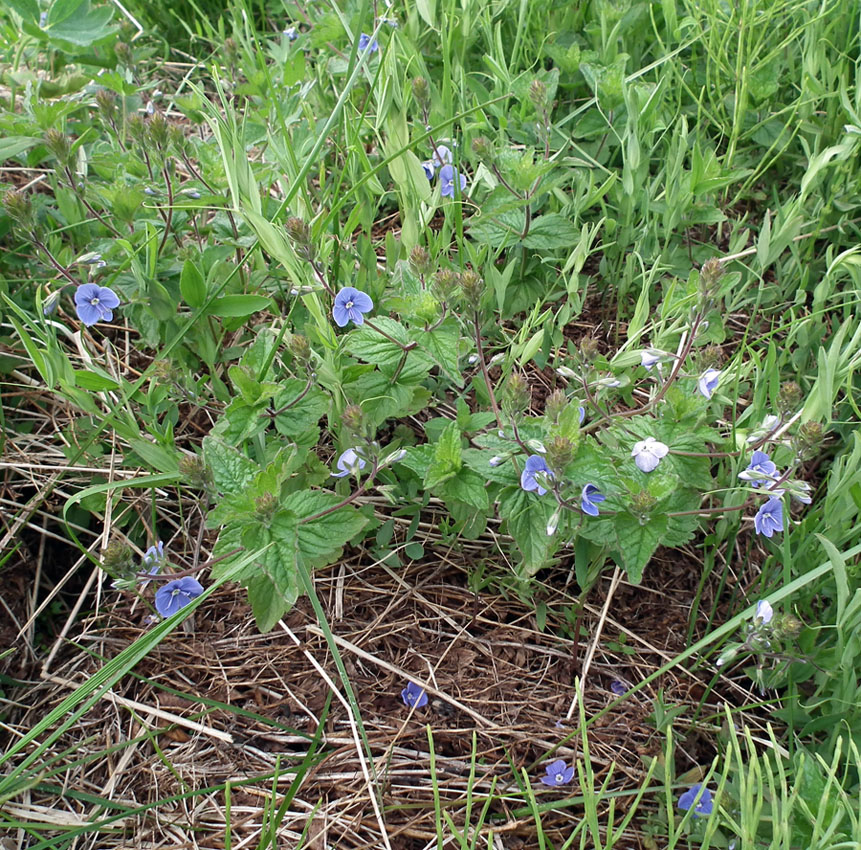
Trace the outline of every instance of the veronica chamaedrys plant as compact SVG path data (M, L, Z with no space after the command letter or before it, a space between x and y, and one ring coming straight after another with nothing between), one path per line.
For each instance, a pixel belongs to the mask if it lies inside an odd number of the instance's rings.
M544 485L548 484L554 477L553 473L549 468L544 458L539 455L532 455L526 460L520 481L522 489L528 491L536 491L540 497L549 491Z
M756 449L752 454L749 464L742 472L738 473L738 478L742 480L750 482L754 487L760 487L778 479L776 464L772 461L767 453Z
M186 576L169 582L158 589L155 594L155 608L163 618L168 618L187 605L204 592L202 585L192 577Z
M364 314L372 310L374 305L372 299L365 293L352 287L344 287L335 295L333 307L333 317L336 324L340 327L344 327L351 321L358 326L364 324Z
M100 321L111 321L113 317L113 310L119 306L121 299L109 288L90 283L80 285L75 293L74 298L77 316L86 326L91 326Z
M451 164L447 164L440 167L439 176L440 192L442 197L448 197L453 198L455 194L455 182L459 180L459 185L461 193L465 190L467 183L467 179L465 175L461 173Z
M358 447L348 449L341 454L338 459L336 465L340 472L332 473L332 477L340 478L351 474L356 475L366 467L366 460L358 453L362 450Z
M783 531L783 508L782 501L777 497L770 497L758 510L754 518L755 532L769 538L773 537L774 533Z
M564 760L560 759L552 762L545 767L545 775L540 777L540 781L544 784L551 787L558 787L570 783L573 778L575 770L573 766L568 766Z
M364 33L361 33L359 38L358 47L360 52L367 50L370 54L379 51L379 45L377 39L370 36Z
M678 802L678 806L680 810L687 811L693 809L693 817L706 817L712 814L714 806L711 793L708 788L704 787L700 783L696 783L681 795Z
M636 442L632 450L631 455L634 459L635 463L640 470L646 473L654 471L658 466L660 462L669 453L669 448L667 445L650 436L643 440Z
M401 692L401 696L402 700L407 707L414 708L421 708L428 704L428 698L424 689L420 686L410 681L407 685Z
M697 384L697 388L700 394L704 396L706 399L710 399L718 385L722 373L714 368L710 368L705 370L699 378Z
M606 500L606 496L602 494L594 484L588 483L583 488L581 494L581 509L583 513L595 517L599 515L598 504Z

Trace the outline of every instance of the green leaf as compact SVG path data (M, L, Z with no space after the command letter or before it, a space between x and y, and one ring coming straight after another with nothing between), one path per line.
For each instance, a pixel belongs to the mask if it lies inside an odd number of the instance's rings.
M193 308L199 308L204 304L207 290L203 275L196 265L188 258L183 265L180 280L180 290L183 298L188 305Z
M288 379L281 382L281 389L272 404L278 410L288 404L291 406L276 416L275 425L279 433L291 438L297 438L316 426L321 417L325 415L329 408L330 399L319 387L312 385L302 398L297 400L307 384L299 379Z
M341 498L334 493L318 492L298 492L290 495L284 502L285 507L295 513L300 520L298 527L298 551L304 565L310 569L325 566L335 561L339 558L346 543L362 531L368 522L368 518L351 505L344 506L333 512L309 521L308 518L333 507L341 502Z
M75 385L84 389L93 391L116 390L120 387L120 384L108 376L94 371L82 370L75 370L74 375Z
M513 537L521 555L521 562L518 566L518 574L529 578L534 575L541 569L550 565L558 544L559 535L547 535L547 524L556 505L552 498L543 499L518 488L506 488L500 496L499 509L500 517L504 519L507 532Z
M11 159L28 150L38 144L42 143L43 139L20 136L7 136L4 138L0 139L0 161Z
M650 515L644 523L639 518L627 513L617 515L615 522L618 544L624 567L628 576L632 582L637 583L641 581L643 570L657 547L667 527L667 517L663 515Z
M525 226L525 212L520 209L511 209L494 216L488 215L476 216L469 220L469 234L473 240L497 248L505 247L518 243Z
M90 8L89 0L57 0L51 7L48 14L46 29L49 38L61 40L83 48L109 36L115 30L110 24L115 9L110 3L94 8Z
M532 223L529 231L523 243L526 247L539 250L552 250L562 248L569 248L578 242L580 233L571 220L556 213L551 213L536 218Z
M399 381L394 385L379 370L362 375L359 379L344 386L344 390L349 400L360 405L373 424L378 425L389 418L399 418L411 412L411 405L414 395L415 385Z
M362 325L346 335L345 346L348 351L359 359L377 366L381 368L385 366L396 366L400 361L403 353L403 349L366 325ZM373 322L390 336L404 344L410 342L405 328L398 321L385 317L376 317Z
M444 320L438 327L431 331L414 330L410 335L418 342L422 350L426 351L433 360L448 377L452 379L460 389L463 385L463 380L458 361L458 349L460 338L460 331L457 319L450 316Z
M254 435L262 432L266 428L267 420L264 415L267 405L266 401L253 403L249 403L242 398L234 398L226 408L223 415L212 428L210 433L231 445L237 446Z
M439 489L439 494L446 502L453 501L463 502L480 511L488 511L490 506L488 494L485 484L485 479L471 469L463 468L447 481Z
M249 316L256 312L272 308L273 304L271 298L255 295L226 295L215 299L207 310L208 314L224 318Z
M425 475L424 483L425 489L432 489L457 474L462 466L461 434L456 422L452 421L442 432L439 439L434 448L433 459Z
M226 494L238 493L246 487L253 479L260 469L258 465L236 449L224 442L208 435L203 441L204 459L207 468L212 476L214 485L219 493Z

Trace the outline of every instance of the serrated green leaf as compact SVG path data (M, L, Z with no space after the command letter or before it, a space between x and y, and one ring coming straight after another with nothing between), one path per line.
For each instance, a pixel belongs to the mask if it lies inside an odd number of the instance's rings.
M617 539L625 570L630 580L635 583L641 582L643 570L654 552L667 528L667 517L663 515L650 515L645 522L628 513L618 514L615 520Z
M513 537L521 556L521 561L517 568L519 574L525 577L533 576L541 569L550 565L558 545L559 535L547 535L547 524L556 505L552 498L543 499L518 488L506 488L500 495L499 504L499 514L505 521L505 529Z
M452 379L460 389L463 385L463 381L458 362L458 346L460 338L460 330L457 320L453 317L447 317L435 330L427 332L420 330L413 331L411 335L419 344L422 349L428 353L433 360L448 377Z
M415 389L415 385L405 383L401 381L393 384L379 370L365 374L355 381L345 385L344 390L349 400L360 405L370 421L375 425L379 425L388 418L398 418L405 415L410 411Z
M237 446L255 435L265 430L268 420L265 414L267 402L250 403L241 398L234 398L226 408L223 415L210 430L210 434L221 439L228 444Z
M287 497L284 502L285 507L298 516L299 522L297 530L298 552L303 564L310 569L328 565L339 558L345 544L363 530L369 520L352 505L346 505L333 512L312 520L306 519L338 505L342 500L335 493L319 492L297 492Z
M251 482L260 469L258 465L236 449L221 440L208 435L203 441L204 459L207 468L212 476L213 482L218 492L222 494L231 494L240 492Z
M425 489L432 489L457 474L462 466L462 459L461 434L456 422L452 421L442 432L438 441L435 445L433 459L425 475L424 483Z
M291 438L296 438L315 427L320 419L328 411L330 399L320 388L314 385L296 402L307 384L298 379L289 379L281 382L281 391L273 399L273 405L277 411L290 403L290 406L276 417L275 424L279 433Z
M537 217L532 223L523 244L528 248L539 250L553 250L563 248L568 248L577 243L580 235L578 230L571 220L557 213L551 213Z
M469 235L475 241L496 248L506 247L518 243L525 226L525 211L518 209L511 209L494 216L488 215L476 216L471 219L469 225Z
M345 344L347 351L362 360L380 367L387 366L395 366L400 362L403 352L402 348L364 324L346 335ZM387 317L375 317L374 324L379 326L383 331L401 343L406 344L409 340L406 329L398 322Z
M488 511L490 506L488 494L485 484L485 480L476 472L467 468L462 468L439 488L439 495L445 502L454 501L462 502L480 511Z

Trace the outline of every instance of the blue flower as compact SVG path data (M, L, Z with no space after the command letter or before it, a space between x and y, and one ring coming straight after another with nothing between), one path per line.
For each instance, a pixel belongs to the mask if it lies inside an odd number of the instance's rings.
M613 680L610 685L610 689L612 693L618 696L621 696L628 692L625 684L618 680Z
M579 415L579 424L582 425L584 421L586 413L585 407L579 405L578 409Z
M553 787L561 786L568 783L572 780L574 773L574 766L567 767L565 761L560 759L552 762L545 768L546 775L541 777L540 780L543 784Z
M755 621L762 625L768 624L771 620L773 616L773 608L767 600L760 600L757 604L755 612Z
M78 317L85 325L90 326L100 321L110 321L113 317L113 309L119 306L120 301L117 295L110 289L106 287L101 287L96 284L89 283L79 286L75 293L74 299Z
M678 805L680 809L686 811L690 809L694 805L693 816L695 817L712 815L713 809L713 804L711 792L700 784L693 784L690 789L682 794L679 800ZM698 794L700 794L699 800L695 804L695 800Z
M648 370L650 370L657 364L661 363L666 356L665 352L655 349L647 349L641 351L641 365Z
M338 473L332 473L332 477L344 477L351 473L356 474L366 466L366 461L358 455L356 449L352 448L342 453L338 459L336 464L339 471Z
M532 455L526 461L524 469L521 475L521 488L527 491L537 491L538 495L543 495L548 491L539 481L535 476L542 473L550 479L554 477L552 472L548 467L543 457L539 455Z
M444 145L437 145L431 161L434 166L439 167L453 162L453 155L451 149Z
M440 168L439 175L439 181L441 189L441 195L444 197L454 197L455 191L455 186L454 182L459 176L460 188L461 192L465 189L467 182L466 176L460 173L450 164L445 164Z
M427 695L422 687L410 681L407 686L401 691L401 696L404 703L407 707L414 708L420 708L428 704L428 699Z
M699 378L697 384L697 389L706 399L710 399L719 382L721 371L711 368L705 370Z
M359 38L358 46L360 51L364 51L369 48L369 52L372 53L379 51L379 46L376 39L372 40L370 36L364 33L362 33Z
M159 614L164 618L168 618L187 605L204 592L202 585L192 577L184 577L169 582L157 590L155 596L155 606Z
M771 538L776 531L783 531L783 513L782 502L777 498L771 497L759 509L754 518L754 525L756 533L764 535L766 537Z
M635 463L640 470L646 473L653 471L664 457L668 454L670 447L650 436L634 445L631 455L635 460Z
M57 290L47 295L47 296L42 303L42 308L43 316L47 317L56 312L62 292L62 290Z
M289 41L294 41L298 38L298 34L296 26L290 26L283 31L283 35L286 36Z
M589 483L583 487L581 495L581 509L584 513L594 517L599 515L597 504L605 501L606 496L601 493L596 485Z
M150 575L155 574L163 561L165 557L164 552L164 545L163 541L159 540L156 545L148 547L142 559L142 564L143 568L152 567L156 568L150 570Z
M364 321L363 314L373 309L373 301L368 295L352 287L344 287L335 296L333 308L333 318L339 327L345 327L349 321L353 321L356 325L362 325Z
M435 165L432 160L428 160L421 163L422 166L429 181L433 178L435 171Z
M750 481L754 486L761 486L768 483L777 477L777 468L775 463L770 459L768 454L759 450L755 450L752 455L750 462L747 468L737 475L739 478L746 481Z

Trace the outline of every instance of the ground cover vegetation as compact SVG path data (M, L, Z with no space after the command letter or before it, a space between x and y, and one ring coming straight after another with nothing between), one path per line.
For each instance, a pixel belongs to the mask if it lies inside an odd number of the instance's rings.
M861 703L858 698L861 621L860 242L861 91L858 0L592 0L364 2L9 0L0 14L0 379L2 624L0 818L12 846L39 848L152 846L362 848L852 848L861 846Z

